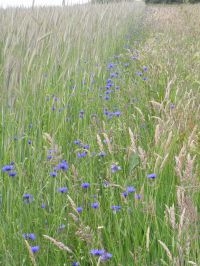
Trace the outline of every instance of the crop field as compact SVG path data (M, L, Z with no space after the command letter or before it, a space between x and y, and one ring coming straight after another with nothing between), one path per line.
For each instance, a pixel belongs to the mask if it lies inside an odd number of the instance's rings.
M0 141L0 266L99 266L103 265L118 266L179 266L200 265L200 102L200 5L146 5L141 1L104 4L89 4L61 7L36 7L32 9L14 8L0 9L0 106L1 110Z

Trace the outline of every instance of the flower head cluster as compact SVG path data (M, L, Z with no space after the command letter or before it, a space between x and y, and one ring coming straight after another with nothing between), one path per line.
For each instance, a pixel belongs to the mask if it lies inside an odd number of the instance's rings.
M26 193L23 195L23 199L24 203L29 204L32 202L33 202L34 198L32 194Z
M11 177L15 177L17 174L15 170L14 171L15 167L14 162L9 163L11 164L5 165L2 167L2 172L8 173L7 174Z
M29 240L35 240L36 238L35 234L33 233L25 233L22 235L24 239Z
M151 179L155 179L157 177L156 173L150 173L152 174L148 174L147 177L147 178Z
M117 171L121 170L121 167L120 166L116 164L112 164L111 167L111 171L112 173L116 173Z
M94 256L100 257L101 262L102 261L106 261L112 258L112 254L107 252L103 249L93 249L90 251L90 255L91 254Z
M60 171L58 170L67 171L69 168L69 166L66 160L62 160L60 163L55 166L54 171Z

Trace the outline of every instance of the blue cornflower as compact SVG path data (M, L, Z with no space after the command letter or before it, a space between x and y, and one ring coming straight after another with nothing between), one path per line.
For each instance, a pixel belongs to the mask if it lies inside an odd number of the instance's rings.
M143 66L143 71L145 71L145 73L148 69L148 67L147 66Z
M122 192L122 196L126 198L128 196L128 192L127 191L123 191L125 192Z
M103 151L101 151L98 155L101 157L105 157L106 155L107 154Z
M51 172L50 171L50 176L55 177L57 176L57 172L55 171Z
M77 212L80 213L83 211L83 207L80 206L76 208Z
M14 177L18 174L14 171L12 171L11 173L11 171L7 174L11 177Z
M107 252L104 252L100 257L101 262L102 261L106 261L110 259L111 257L112 259L112 254Z
M61 163L60 163L54 168L55 172L57 170L61 170L65 171L69 169L69 165L68 164L66 161L67 160L62 160Z
M58 188L58 192L63 193L67 193L68 192L68 188L66 187L60 187L62 188Z
M42 203L41 206L41 208L45 209L46 208L46 204L44 203Z
M81 186L82 188L86 189L90 187L90 183L86 182L87 183L82 183Z
M121 210L121 206L115 205L110 207L112 208L111 209L116 212Z
M147 177L147 178L152 179L154 179L158 176L154 173L150 173L152 174L148 174Z
M135 194L135 199L139 199L137 200L141 199L142 195L141 197L141 194Z
M121 113L120 111L117 111L113 112L113 114L114 116L118 117L122 114Z
M75 139L74 144L79 145L81 145L81 141L80 140L76 140Z
M72 264L70 265L75 266L80 266L79 262L72 262Z
M113 72L115 73L110 73L110 77L113 78L119 77L118 76L118 72Z
M101 249L102 250L98 249L93 249L90 251L90 255L91 254L95 256L100 256L104 254L105 252L105 250Z
M23 199L24 203L28 204L32 202L34 199L32 194L27 193L23 195Z
M81 145L83 149L89 150L90 146L89 144L85 144Z
M121 168L121 167L115 164L112 164L111 167L111 172L114 173L122 169Z
M82 151L84 152L78 152L77 155L78 158L83 158L87 156L87 151Z
M79 113L79 117L82 118L84 117L84 111L82 109Z
M99 203L97 202L93 202L95 203L91 203L91 207L95 209L98 209L99 207Z
M137 71L136 74L138 76L142 76L144 74L140 71Z
M33 253L37 253L39 251L40 247L38 246L31 246L31 250Z
M133 186L128 186L126 189L127 193L132 193L136 191L135 187Z
M109 69L110 69L114 68L116 64L112 63L109 63L107 67Z
M22 235L24 239L29 240L35 240L36 238L35 234L33 233L26 233Z
M8 172L14 169L14 163L11 163L11 164L3 166L2 169L3 172Z

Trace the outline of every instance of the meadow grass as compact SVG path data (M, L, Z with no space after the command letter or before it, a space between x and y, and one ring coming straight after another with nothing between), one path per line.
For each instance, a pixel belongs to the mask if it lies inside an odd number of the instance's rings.
M57 8L14 9L0 10L0 36L1 126L1 145L0 156L1 162L0 185L0 265L10 266L33 265L121 265L125 266L156 265L200 265L199 217L200 129L199 119L200 109L200 64L199 41L200 25L198 21L200 5L162 6L145 6L143 2L126 2L109 4L94 4Z

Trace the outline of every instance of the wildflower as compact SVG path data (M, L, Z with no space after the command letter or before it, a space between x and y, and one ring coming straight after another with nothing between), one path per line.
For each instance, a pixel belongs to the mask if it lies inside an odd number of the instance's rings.
M97 202L93 202L95 203L91 203L91 207L95 209L98 209L99 207L99 203Z
M83 147L82 148L84 149L89 150L90 146L89 144L85 144L81 146Z
M69 169L69 165L68 164L66 161L67 160L62 160L61 163L60 163L54 168L55 172L57 170L61 170L65 171Z
M79 266L80 265L79 262L72 262L72 264L70 265L75 266Z
M102 261L106 261L110 259L111 257L112 259L112 254L107 252L103 253L100 257L101 262Z
M33 233L26 233L22 235L24 239L29 240L35 240L36 238L35 234Z
M91 254L95 256L100 256L104 254L105 252L106 251L102 249L102 250L97 249L93 249L90 251L90 255Z
M101 157L105 157L106 155L107 154L103 151L101 151L98 155Z
M141 194L135 194L135 199L139 199L137 200L141 199Z
M67 193L68 192L68 188L66 187L62 187L58 189L58 192L63 193Z
M50 171L50 176L55 177L57 176L57 172L55 171L51 172Z
M152 179L154 179L158 176L154 173L150 173L152 174L148 174L147 177L147 178Z
M122 169L121 168L121 167L115 164L112 164L111 167L111 172L114 173Z
M128 186L126 189L126 190L128 194L131 193L135 192L136 190L134 186Z
M15 177L17 174L15 171L11 172L11 171L7 174L11 177Z
M143 70L145 73L148 69L148 67L147 66L143 66Z
M44 203L42 203L41 206L41 208L45 209L46 208L46 204Z
M89 183L85 182L87 183L82 183L81 186L82 188L86 189L90 187L90 183Z
M116 64L112 63L109 63L107 67L109 69L110 69L114 68Z
M142 76L144 74L140 71L137 71L136 74L138 76Z
M122 192L122 196L126 198L128 196L128 192L127 191L123 191L125 192Z
M82 109L79 113L79 117L82 118L84 117L84 111Z
M40 247L38 246L31 246L31 250L33 253L37 253L39 251Z
M24 203L28 204L32 202L34 200L33 195L32 195L28 193L27 193L23 195L23 199Z
M114 116L118 117L122 114L121 113L120 111L117 111L113 112L113 114Z
M93 249L90 251L90 255L91 253L92 255L100 257L101 262L102 261L106 261L109 260L112 256L112 254L105 251L106 250L100 249Z
M87 156L87 151L82 151L84 152L78 152L77 155L78 158L83 158Z
M81 213L83 210L84 209L80 206L81 207L77 207L76 209L78 213Z
M115 205L111 207L113 211L117 212L117 211L121 210L121 206Z
M81 141L80 140L76 140L75 139L74 144L79 145L81 144Z
M2 169L3 172L8 172L14 169L14 163L11 163L11 164L3 166Z

